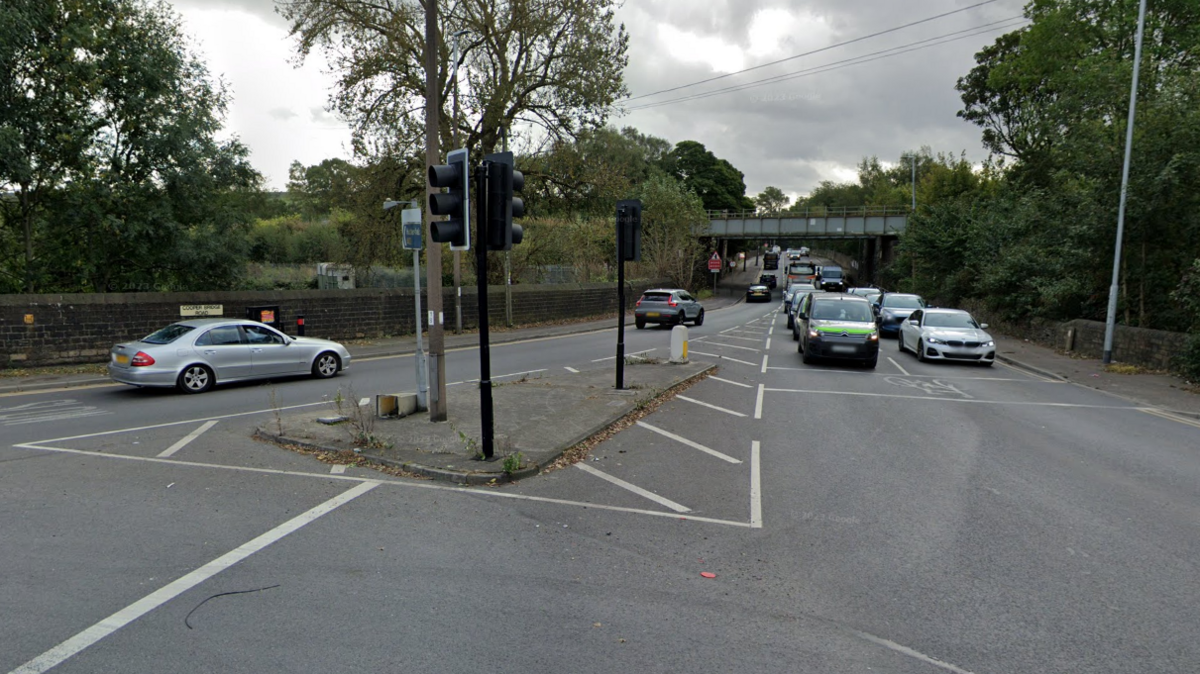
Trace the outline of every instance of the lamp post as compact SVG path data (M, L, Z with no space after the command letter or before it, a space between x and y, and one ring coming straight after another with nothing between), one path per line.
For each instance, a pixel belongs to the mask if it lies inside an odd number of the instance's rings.
M452 84L452 131L454 147L461 147L459 140L458 72L460 63L460 38L471 31L464 29L452 33ZM456 334L462 334L461 277L461 266L460 251L456 250L453 253L453 272L455 291L455 313L456 319L455 330Z
M1135 50L1124 156L1112 277L1108 302L1102 360L1105 365L1111 363L1119 287L1119 277L1125 213L1133 136L1136 104L1146 7L1146 0L1141 0L1135 42Z

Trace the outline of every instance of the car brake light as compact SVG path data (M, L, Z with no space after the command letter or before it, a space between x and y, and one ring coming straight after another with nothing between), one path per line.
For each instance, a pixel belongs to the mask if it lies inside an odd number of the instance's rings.
M641 303L643 298L639 298L635 305L635 308L640 306Z
M132 366L147 366L155 364L155 360L149 355L142 351L139 351L130 361Z
M675 300L673 296L672 296L668 298L668 305L672 307L673 307L677 306L677 302Z

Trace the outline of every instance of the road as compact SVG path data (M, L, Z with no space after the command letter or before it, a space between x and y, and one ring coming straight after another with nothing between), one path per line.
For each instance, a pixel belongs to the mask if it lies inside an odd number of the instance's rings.
M244 672L289 671L697 672L1104 673L1200 672L1200 592L1195 581L1200 549L1200 428L1159 416L1117 397L1000 366L919 363L887 339L876 371L830 364L803 366L776 302L713 311L691 334L691 356L721 363L717 373L596 448L591 461L503 489L466 489L393 479L358 467L333 475L328 465L247 439L279 407L321 404L339 388L352 397L411 387L409 357L359 361L339 379L233 386L195 397L110 386L0 397L0 565L0 672ZM494 373L581 369L611 364L616 333L608 331L493 347ZM626 351L667 350L669 330L628 331ZM453 383L476 377L473 349L448 354L447 373Z

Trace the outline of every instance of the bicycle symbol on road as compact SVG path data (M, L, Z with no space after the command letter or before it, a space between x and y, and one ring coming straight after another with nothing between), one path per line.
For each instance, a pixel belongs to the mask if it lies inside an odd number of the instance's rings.
M934 396L957 395L970 400L973 397L962 391L952 384L948 384L937 380L926 380L908 379L900 377L886 377L885 381L893 385L918 389L927 395Z

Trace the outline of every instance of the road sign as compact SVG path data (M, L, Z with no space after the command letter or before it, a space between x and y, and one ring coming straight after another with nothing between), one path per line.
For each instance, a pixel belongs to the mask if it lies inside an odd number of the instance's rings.
M404 209L401 215L401 219L403 239L402 248L405 250L418 250L422 249L422 211L418 208Z
M710 257L708 263L708 270L715 272L719 272L721 268L721 259L718 253L714 252Z

